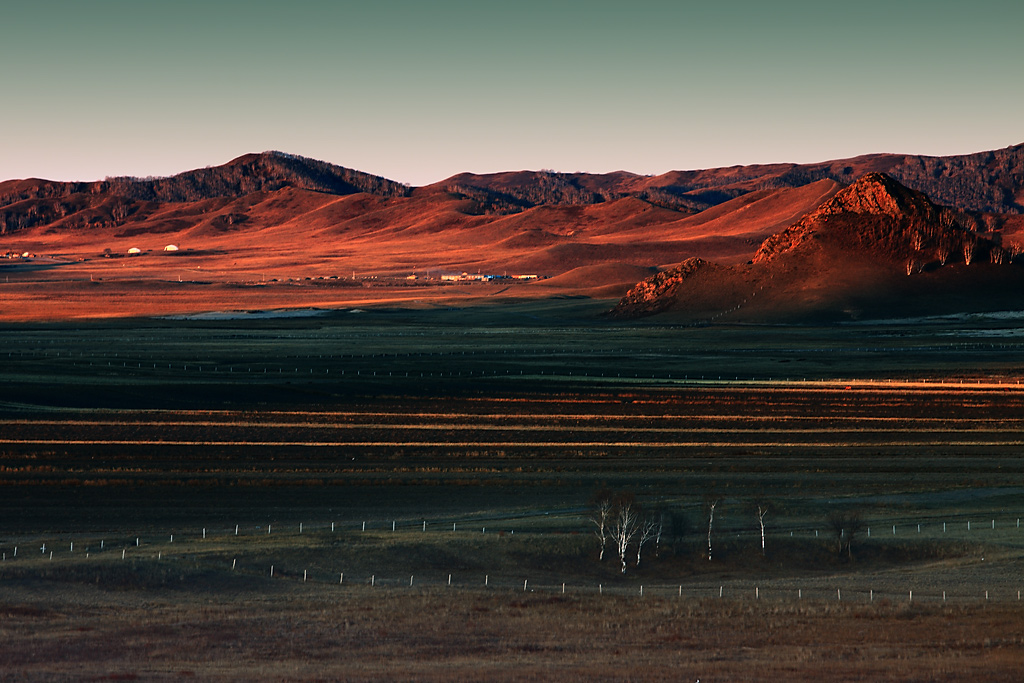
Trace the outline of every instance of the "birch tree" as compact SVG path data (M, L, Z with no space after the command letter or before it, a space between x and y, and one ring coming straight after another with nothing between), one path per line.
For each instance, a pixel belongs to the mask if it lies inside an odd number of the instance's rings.
M762 556L765 556L766 552L765 515L766 516L769 510L768 503L758 503L756 507L758 520L760 528Z
M716 497L710 497L705 500L705 508L708 517L707 538L707 557L710 562L712 558L712 534L715 511L720 501L720 499Z
M599 495L596 500L591 520L596 526L595 533L600 543L599 561L603 561L605 551L609 537L609 523L611 519L613 508L612 500L610 495Z
M661 524L656 515L648 515L642 519L639 525L636 558L636 567L640 567L642 549L644 544L653 539L660 536L660 532Z
M630 546L639 529L639 515L637 507L630 498L624 497L619 500L609 526L610 536L616 548L621 566L621 573L625 574L627 570L627 554Z

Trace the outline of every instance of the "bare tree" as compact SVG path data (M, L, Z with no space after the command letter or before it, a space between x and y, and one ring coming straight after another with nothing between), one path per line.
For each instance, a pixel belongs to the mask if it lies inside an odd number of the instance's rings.
M957 222L957 215L954 209L947 208L942 209L939 216L939 222L942 227L948 230L953 228Z
M661 524L656 515L648 515L640 522L639 526L636 556L636 567L640 567L642 548L644 544L657 536L660 536L660 532Z
M621 573L625 575L627 567L627 553L630 545L639 528L639 513L637 507L630 497L622 496L617 503L609 527L610 536L615 545L621 565Z
M1024 251L1021 244L1015 242L1011 242L1007 247L1008 252L1008 256L1011 262L1015 261Z
M973 239L965 239L963 243L962 249L965 262L966 265L970 265L974 255L976 244Z
M122 201L118 201L111 207L111 217L115 223L122 223L127 216L129 209L128 205Z
M595 498L594 508L591 519L597 528L595 532L600 542L600 546L599 561L603 561L603 559L609 536L609 524L613 509L613 503L610 493L606 491L601 491Z
M720 502L720 499L716 497L708 497L705 501L705 507L708 517L707 544L708 550L707 555L709 562L712 558L712 532L715 512L716 508Z
M655 539L655 552L656 556L660 556L661 542L664 531L666 516L666 512L664 510L657 512L657 522Z
M923 247L924 242L924 238L923 234L919 231L914 231L911 237L911 242L912 248L916 251L920 251Z
M758 520L760 528L762 553L763 557L766 553L765 515L766 516L769 510L768 504L764 502L761 502L756 505Z
M863 523L859 513L852 511L833 510L828 514L827 522L833 533L838 557L842 558L845 552L847 560L852 559L852 547L855 537L863 529Z

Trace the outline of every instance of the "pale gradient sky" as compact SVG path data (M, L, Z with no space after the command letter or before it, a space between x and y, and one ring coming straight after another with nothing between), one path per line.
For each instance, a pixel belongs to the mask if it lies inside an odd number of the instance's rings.
M310 156L419 186L459 173L550 168L561 171L661 173L670 170L785 161L810 162L882 151L942 155L988 150L1024 142L1024 2L1012 1L790 1L678 2L381 0L376 2L59 0L18 3L0 13L0 179L31 177L86 181L112 175L167 175L270 149Z

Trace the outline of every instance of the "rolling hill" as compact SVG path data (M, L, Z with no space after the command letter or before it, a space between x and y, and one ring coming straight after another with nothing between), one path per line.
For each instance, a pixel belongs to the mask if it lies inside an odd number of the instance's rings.
M561 293L617 298L651 270L666 270L696 257L731 267L768 258L764 251L801 238L793 231L862 174L879 172L950 207L946 221L972 221L969 231L989 234L996 245L1024 240L1024 144L1002 150L957 157L877 155L811 165L783 164L672 172L658 176L521 171L486 175L461 174L435 184L416 188L321 161L277 152L244 155L221 166L194 170L166 178L113 178L91 182L13 180L0 183L0 255L4 305L0 319L31 319L172 313L231 308L360 305L381 301L405 303L501 297L540 297ZM531 274L547 278L531 282L503 281L488 289L439 287L442 272L500 275Z

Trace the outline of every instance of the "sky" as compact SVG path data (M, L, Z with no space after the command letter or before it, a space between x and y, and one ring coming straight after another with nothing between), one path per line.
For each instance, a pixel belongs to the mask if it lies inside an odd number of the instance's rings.
M710 2L530 0L491 2L486 0L240 1L43 0L7 4L0 16L0 179L94 180L117 175L158 176L224 163L245 153L275 150L307 156L421 186L459 173L530 169L602 173L619 169L644 174L742 164L821 161L878 152L947 155L996 149L1024 142L1024 4L1016 0L756 1Z

